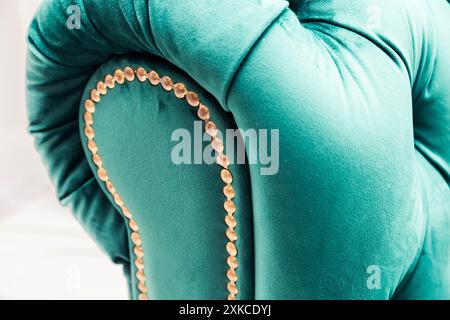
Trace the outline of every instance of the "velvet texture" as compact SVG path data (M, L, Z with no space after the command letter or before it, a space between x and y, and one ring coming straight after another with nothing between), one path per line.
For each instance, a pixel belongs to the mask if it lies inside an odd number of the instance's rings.
M82 101L95 83L117 67L142 66L166 74L198 91L211 109L219 128L280 129L280 167L277 175L261 176L260 165L233 165L238 204L239 299L379 299L450 298L450 90L450 45L448 41L450 6L447 1L392 0L290 1L143 0L127 1L45 1L30 27L27 84L30 130L57 189L60 201L69 207L92 236L114 261L125 265L133 299L137 295L127 225L94 174L92 161L83 148L86 139L80 133ZM98 144L112 180L141 227L150 298L202 298L221 299L226 297L224 214L217 167L205 165L175 166L170 160L172 130L180 127L193 131L193 111L167 92L134 82L108 94L99 104L94 127ZM66 8L75 4L81 9L81 29L68 30ZM381 287L374 290L367 287L368 267L375 265L381 270Z

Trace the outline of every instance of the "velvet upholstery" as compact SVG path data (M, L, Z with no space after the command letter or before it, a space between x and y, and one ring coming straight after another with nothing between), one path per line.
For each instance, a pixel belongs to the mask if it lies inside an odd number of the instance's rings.
M132 1L56 0L44 2L30 27L27 78L27 93L30 130L63 204L68 206L103 250L116 262L123 264L130 283L131 298L137 298L134 270L126 223L96 176L93 164L84 147L86 140L82 133L82 103L95 83L117 67L144 66L183 82L196 90L209 106L219 128L280 129L280 168L276 175L260 175L261 165L231 165L235 178L238 212L239 298L244 299L434 299L450 298L450 59L450 4L444 0L381 0L375 1L325 0L300 1L214 0L136 0ZM193 129L194 113L168 93L139 83L130 83L106 96L99 104L95 122L96 138L111 177L140 224L151 298L200 298L221 299L226 297L225 239L218 167L205 165L177 166L170 161L171 133L177 128ZM75 3L81 10L81 29L68 30L66 8ZM368 268L374 265L381 269L381 288L375 289L367 287Z

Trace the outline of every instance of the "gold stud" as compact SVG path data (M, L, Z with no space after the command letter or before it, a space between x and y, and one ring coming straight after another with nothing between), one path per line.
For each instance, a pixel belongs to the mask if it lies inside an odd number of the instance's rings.
M175 96L180 99L184 98L187 93L187 91L186 86L182 83L176 83L173 87Z
M235 220L234 216L230 215L226 215L225 218L225 222L228 226L228 227L232 229L236 227L237 223L236 218Z
M214 122L210 121L207 121L205 125L205 132L210 136L214 138L217 135L218 131L216 126Z
M91 153L96 154L98 150L98 148L94 141L95 140L89 140L88 143L88 147L91 152Z
M125 204L124 203L122 199L119 194L115 193L113 195L114 202L120 207L121 207Z
M108 74L107 76L106 74L104 81L106 85L109 89L113 89L115 85L115 80L113 76Z
M150 83L155 86L159 84L160 83L160 79L159 74L152 70L148 74L148 78Z
M230 268L231 269L233 270L237 268L238 267L238 263L236 257L232 256L229 256L227 259L227 263Z
M94 131L91 126L87 125L86 127L85 125L85 129L84 132L86 137L90 140L94 138Z
M136 274L136 278L137 278L139 282L145 282L146 278L144 272L142 271L137 271Z
M200 103L198 95L194 92L190 91L186 94L186 98L189 105L193 107L197 107L199 104Z
M237 254L237 249L234 243L230 242L229 241L226 245L227 252L228 252L230 256L236 256Z
M147 288L144 282L139 282L138 287L139 291L143 293L147 293Z
M84 121L86 125L92 125L93 123L93 118L91 113L86 111L84 114Z
M105 95L107 92L107 88L105 83L101 81L100 80L97 84L97 88L96 86L98 92L100 93L98 94Z
M115 194L116 190L114 186L111 181L107 181L106 183L106 187L109 192L113 194L114 192Z
M91 100L98 103L100 100L100 96L99 92L95 89L92 89L90 93Z
M232 294L230 294L227 296L227 300L236 300L236 296Z
M94 154L92 159L93 159L94 164L98 167L102 167L103 162L101 158L98 154Z
M227 184L223 189L223 191L224 195L228 198L226 199L231 199L235 197L235 192L233 188L230 184Z
M226 169L222 169L220 174L222 181L228 184L232 183L233 179L232 175L230 171Z
M136 71L136 73L137 77L140 82L143 82L147 80L147 73L145 69L141 67L138 67Z
M105 182L109 180L107 172L104 168L99 168L97 171L97 172L99 179Z
M230 293L230 294L235 295L238 293L237 287L236 286L233 282L229 282L227 285L227 288Z
M131 82L132 81L135 79L135 73L133 69L131 67L127 66L124 70L125 79Z
M147 294L141 293L140 293L138 297L138 299L143 301L148 300L148 298Z
M120 69L116 69L114 73L114 78L115 82L117 82L119 84L123 84L125 80L125 76L123 71Z
M144 263L142 259L138 258L136 259L135 260L135 265L138 270L143 271L144 269Z
M229 240L232 241L236 241L237 239L237 235L235 231L229 228L226 231L226 235Z
M217 164L221 166L226 169L228 169L230 162L228 158L225 154L219 154L216 158L216 160Z
M164 90L169 91L171 91L173 87L173 83L170 77L166 76L163 76L161 79L161 84Z
M236 212L236 207L233 201L231 200L226 200L224 203L224 208L227 213L232 214Z
M141 246L142 245L142 241L140 235L136 232L132 232L131 235L132 242L137 246Z
M136 257L141 258L143 258L144 254L143 250L141 246L135 246L133 250L136 256Z
M123 215L127 218L130 219L132 218L132 214L131 213L127 207L123 206L124 207L121 207Z
M202 104L201 103L197 113L198 116L201 120L208 121L210 117L210 113L208 108L204 105Z
M86 99L84 104L85 108L86 111L90 113L94 113L95 111L95 105L92 100L88 99Z
M220 138L214 137L211 143L211 147L219 154L223 152L224 148L223 142L219 139Z
M228 271L227 269L227 276L230 281L235 282L239 279L238 278L236 271L234 270L229 269Z
M129 225L130 229L135 232L139 231L138 230L138 226L135 220L131 219L130 218Z

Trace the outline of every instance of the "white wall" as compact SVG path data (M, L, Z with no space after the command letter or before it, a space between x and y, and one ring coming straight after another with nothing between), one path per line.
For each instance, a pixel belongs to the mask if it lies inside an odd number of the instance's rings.
M24 82L26 51L26 31L34 12L39 4L40 0L0 0L0 166L0 299L127 299L126 285L120 268L112 264L88 237L67 209L61 208L56 199L55 192L47 176L46 171L33 147L33 141L27 133L26 123Z

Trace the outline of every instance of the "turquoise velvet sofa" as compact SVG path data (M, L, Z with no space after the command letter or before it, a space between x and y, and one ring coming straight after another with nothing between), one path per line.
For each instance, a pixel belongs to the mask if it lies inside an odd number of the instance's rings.
M313 0L309 1L253 0L108 0L44 0L30 27L28 39L27 90L29 128L63 205L68 206L90 235L115 263L123 264L132 299L450 299L450 3L445 0ZM207 136L215 139L215 129L276 129L279 133L279 167L276 174L261 175L264 164L227 164L220 142L216 139L217 164L175 164L171 156L175 143L170 135L181 127L192 134L199 119L207 129ZM212 141L199 142L205 147ZM247 151L256 145L246 144Z

